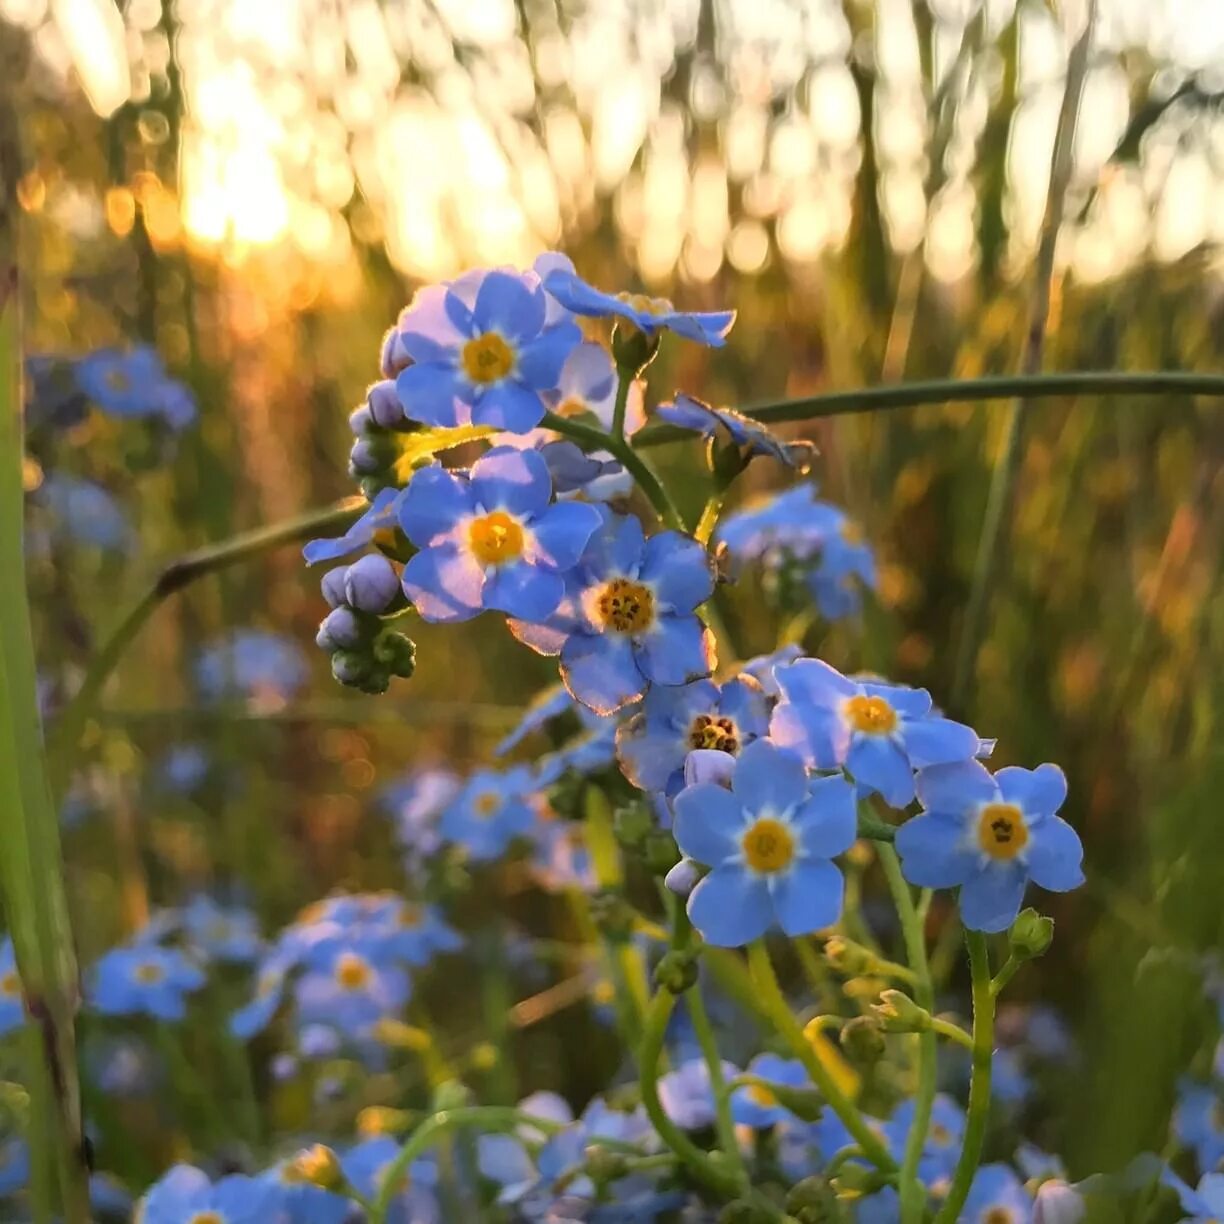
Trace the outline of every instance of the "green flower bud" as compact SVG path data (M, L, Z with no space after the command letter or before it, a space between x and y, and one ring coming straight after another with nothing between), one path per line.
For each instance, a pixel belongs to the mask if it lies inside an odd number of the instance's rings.
M665 954L654 971L655 982L660 988L665 989L676 995L680 995L695 985L698 977L696 958L693 952L673 950Z
M456 1080L447 1080L438 1085L433 1094L431 1113L439 1113L469 1106L473 1099L472 1092L467 1086Z
M840 1034L840 1045L849 1060L857 1065L865 1067L874 1065L884 1056L886 1045L881 1021L875 1017L866 1015L853 1018L842 1027Z
M849 976L857 976L872 973L879 960L869 949L842 936L829 937L824 946L824 955L829 964L840 973Z
M1021 961L1042 957L1051 945L1054 932L1054 923L1052 918L1038 914L1033 908L1029 907L1019 913L1009 932L1009 948L1012 956Z
M627 371L632 377L637 377L654 358L658 350L661 335L657 332L649 336L627 320L618 320L614 326L611 337L612 353L620 375Z
M718 1224L770 1224L777 1217L760 1205L743 1199L726 1204L717 1217Z
M586 1147L584 1153L584 1162L588 1175L597 1185L606 1184L626 1176L630 1170L625 1153L614 1151L602 1145L593 1144Z
M604 889L592 896L590 903L591 916L601 932L613 942L620 943L627 942L631 936L635 922L635 912L620 892L613 889Z
M898 990L892 989L881 992L880 1001L871 1008L882 1031L891 1033L924 1032L932 1028L932 1018L930 1013L915 1003L909 996Z
M321 1144L300 1151L285 1168L286 1180L305 1183L327 1190L340 1190L348 1183L338 1157L332 1149Z
M792 1186L785 1199L785 1211L800 1224L839 1224L842 1218L836 1196L827 1181L819 1177L812 1176L803 1179Z
M374 658L392 675L407 679L414 674L416 662L416 647L414 642L405 635L386 625L380 632L374 643L373 652Z

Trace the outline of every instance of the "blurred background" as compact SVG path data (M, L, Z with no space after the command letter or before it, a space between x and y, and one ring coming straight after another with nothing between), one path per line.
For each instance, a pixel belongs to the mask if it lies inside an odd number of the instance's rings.
M1064 0L327 0L0 0L6 84L16 98L22 133L26 352L37 359L148 342L196 395L197 419L168 438L68 402L31 379L31 582L49 714L161 564L182 551L347 495L348 413L377 374L379 338L417 286L483 263L527 265L541 249L564 249L595 284L668 295L684 306L740 312L725 351L670 346L650 371L650 403L682 388L731 406L905 379L1012 372L1019 362L1067 55L1085 12ZM1000 763L1061 762L1072 780L1068 817L1086 841L1089 886L1054 905L1060 931L1052 954L1017 980L1016 993L1056 1002L1084 1042L1083 1061L1028 1126L1079 1175L1162 1145L1176 1078L1210 1030L1195 958L1222 945L1224 605L1224 411L1218 401L1134 397L1040 401L1030 414L1015 513L964 718L999 741ZM202 887L239 890L273 930L326 890L397 883L380 793L412 767L478 764L553 670L490 626L418 634L419 673L379 699L339 690L311 643L324 603L292 547L195 585L156 614L109 685L70 789L68 855L84 960L129 934L155 909ZM1219 369L1224 327L1224 5L1217 0L1100 0L1053 298L1047 369ZM880 591L859 621L810 628L805 645L836 664L926 686L945 704L1003 410L964 403L829 420L812 427L821 494L848 507L882 558ZM235 627L271 630L298 646L292 682L204 701L196 661ZM520 1057L557 1084L592 1074L561 1019L534 1035ZM746 651L772 647L779 620L751 596L735 605ZM698 448L671 450L661 462L689 508L703 497ZM174 761L202 770L190 789L164 783Z

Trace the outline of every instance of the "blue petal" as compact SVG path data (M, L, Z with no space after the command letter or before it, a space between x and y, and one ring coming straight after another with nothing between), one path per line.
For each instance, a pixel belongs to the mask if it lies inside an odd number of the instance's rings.
M672 728L650 728L642 717L621 725L616 736L616 752L622 771L627 779L638 788L647 791L661 791L666 788L673 773L682 768L685 762L688 745L685 733ZM655 687L647 696L647 701L653 693L667 690Z
M770 723L770 737L780 746L797 752L809 765L819 769L834 769L845 762L850 743L850 732L843 719L831 709L802 702L784 700L775 706Z
M521 277L499 270L491 270L485 276L480 285L472 314L474 328L481 333L494 331L511 340L521 340L538 333L544 322L546 303L541 289L529 287Z
M975 872L961 887L959 901L963 923L969 929L987 932L998 932L1007 929L1015 919L1022 903L1027 880L1023 867L1015 862L1005 865L992 864Z
M809 795L806 772L798 756L765 740L757 740L744 749L738 759L732 782L734 793L746 810L756 815L768 810L777 817L801 805Z
M912 765L918 769L971 759L976 756L980 746L980 738L973 729L961 723L940 717L930 717L912 721L902 723L902 736L906 751Z
M469 481L437 465L431 465L416 472L409 483L399 510L399 523L406 536L419 548L426 548L436 539L451 531L461 519L473 513L474 501Z
M576 700L601 714L609 714L641 696L648 684L635 661L633 647L629 640L616 634L589 635L575 632L566 640L560 655L561 674L567 688Z
M579 344L567 357L558 381L558 389L562 400L571 399L580 400L593 410L613 395L616 384L615 366L609 354L600 344L587 341Z
M561 576L521 561L516 563L494 567L486 571L483 599L484 607L503 611L510 615L528 622L544 621L557 607L565 594L564 581Z
M482 591L485 579L484 572L468 552L448 544L420 551L406 565L403 574L404 591L424 620L432 622L455 622L470 619L482 609Z
M618 515L605 511L605 525L591 537L583 558L584 565L598 576L627 574L636 575L641 561L644 547L644 535L640 521L632 515Z
M787 699L796 702L839 711L846 700L860 693L860 686L823 661L804 658L787 665L775 667L774 675L780 690Z
M713 347L722 347L725 343L725 338L736 318L736 311L725 312L702 312L674 313L666 318L666 326L677 335Z
M532 524L532 555L544 566L559 571L571 569L575 566L593 534L601 525L601 513L593 506L579 502L557 503L547 508Z
M395 329L402 343L404 351L416 362L444 362L451 359L458 348L468 336L457 329L446 308L447 289L444 285L425 287L417 292L409 308L402 313Z
M746 823L744 808L740 800L720 785L705 783L685 788L676 798L673 831L681 851L687 856L706 866L715 866L739 854L741 838Z
M471 489L475 501L487 511L500 509L519 516L532 517L543 512L548 505L552 494L551 476L543 459L535 450L521 450L508 446L494 447L474 463L471 473Z
M1065 774L1058 766L1047 763L1032 771L1018 767L1007 767L999 770L994 777L1004 801L1018 805L1027 815L1054 814L1060 809L1067 797L1067 784Z
M458 389L455 372L451 367L441 364L421 363L407 367L396 376L396 391L405 414L409 419L430 425L452 427L461 423L462 405L457 395Z
M980 762L970 760L921 770L916 777L917 795L924 809L951 815L962 815L999 798L999 792L994 779L989 772Z
M710 674L717 664L713 636L696 616L664 617L656 620L655 628L636 640L635 654L641 670L651 682L666 685L680 685Z
M844 881L840 870L825 859L798 862L787 872L774 878L772 898L778 922L787 935L794 937L832 926L841 916L844 888Z
M671 531L665 531L651 538L645 545L640 572L641 578L653 585L657 600L669 607L687 613L709 598L713 590L714 580L706 550L693 538Z
M721 865L700 881L690 895L687 905L688 916L705 941L713 946L736 947L744 945L762 936L773 922L773 908L767 884L762 877L749 873L737 865Z
M880 794L892 807L903 808L911 802L915 794L913 773L905 754L899 746L888 737L872 735L853 736L845 766L859 785Z
M902 860L903 875L912 883L928 888L951 888L964 883L977 869L978 855L964 845L964 827L961 822L939 815L916 816L900 826L896 833L895 847Z
M581 330L573 323L564 323L546 330L539 336L523 345L518 354L518 375L521 381L533 390L541 392L552 392L558 387L562 371L567 359L581 341Z
M861 686L864 694L882 697L900 714L909 719L922 719L931 711L932 701L929 692L924 689L917 689L905 686L880 684L864 680Z
M855 788L841 775L814 778L809 785L810 797L795 815L794 819L803 851L808 855L828 859L849 849L857 838L857 824Z
M1048 817L1031 826L1029 844L1026 848L1026 859L1030 876L1041 887L1051 891L1068 891L1081 885L1085 881L1082 869L1083 847L1076 831L1060 817Z
M507 380L489 387L476 397L471 409L471 418L474 424L505 430L511 433L524 434L537 426L545 413L545 404L538 394L517 383Z

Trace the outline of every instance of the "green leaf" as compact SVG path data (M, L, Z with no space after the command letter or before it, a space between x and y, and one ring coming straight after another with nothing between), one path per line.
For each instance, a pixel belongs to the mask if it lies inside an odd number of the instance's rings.
M405 484L410 480L412 472L425 465L440 453L473 442L488 438L498 432L494 427L471 425L453 427L424 429L400 436L400 456L396 461L394 470L398 484Z

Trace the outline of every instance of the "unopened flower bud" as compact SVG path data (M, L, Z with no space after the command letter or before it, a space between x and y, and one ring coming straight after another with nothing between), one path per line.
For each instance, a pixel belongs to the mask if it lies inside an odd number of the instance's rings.
M635 920L634 911L621 894L614 889L604 889L592 895L590 903L591 915L599 930L612 942L626 942L631 936Z
M331 657L332 674L336 681L348 687L363 687L379 670L374 660L364 653L351 650L336 650Z
M617 320L611 335L611 346L614 359L622 377L627 373L632 377L639 375L657 354L661 335L657 331L649 336L627 320Z
M366 638L366 630L360 618L350 608L341 606L332 610L321 624L319 629L320 645L324 645L324 639L340 649L357 649Z
M842 1217L836 1197L827 1181L819 1177L813 1176L802 1179L790 1188L785 1201L785 1211L800 1224L839 1224Z
M367 394L367 404L374 423L383 429L394 430L403 424L405 420L403 409L396 392L395 381L385 380L371 386Z
M1029 907L1019 913L1009 932L1009 946L1011 954L1018 960L1030 960L1044 955L1051 945L1054 932L1054 923L1052 918L1037 913L1033 908Z
M447 1080L438 1085L434 1092L433 1096L431 1112L436 1113L446 1112L471 1105L473 1097L470 1089L460 1082L453 1080Z
M352 410L348 419L348 423L351 431L355 437L360 437L366 433L373 421L369 408L364 404Z
M374 657L384 670L391 675L406 679L411 677L414 673L416 661L416 650L415 643L405 635L389 627L384 627L376 638L373 649Z
M1032 1224L1080 1224L1086 1214L1086 1204L1084 1199L1074 1188L1063 1181L1057 1179L1044 1182L1038 1189L1035 1200Z
M398 373L413 363L404 344L402 335L398 324L388 330L383 339L380 354L380 370L385 379L394 379Z
M687 898L700 879L703 873L701 866L691 859L682 858L668 872L664 880L665 886L673 893L682 898Z
M672 950L665 954L656 967L654 974L655 980L660 988L669 990L672 994L679 995L693 987L697 983L698 972L696 960L691 952Z
M352 476L370 476L380 474L387 465L386 447L371 434L365 434L355 440L349 454L349 471Z
M879 1171L855 1161L848 1161L841 1165L833 1181L836 1192L842 1197L855 1197L873 1192L883 1184L883 1179Z
M630 1170L625 1154L599 1144L591 1144L584 1149L583 1159L587 1174L596 1185L605 1185L626 1176Z
M364 1138L403 1134L409 1130L413 1121L412 1115L407 1111L384 1106L367 1106L359 1112L356 1119L357 1134Z
M402 594L399 575L390 561L382 554L372 553L361 558L348 567L344 582L346 601L352 608L376 615L385 612Z
M842 1049L850 1061L860 1066L872 1066L882 1058L886 1049L886 1043L880 1021L872 1016L857 1016L848 1021L841 1029L839 1041Z
M870 973L879 960L865 947L841 936L833 936L826 941L824 947L824 955L829 964L843 974L854 976Z
M884 1032L899 1033L928 1031L932 1026L932 1018L930 1013L915 1003L909 996L898 990L890 989L881 993L879 1003L872 1006L872 1010L880 1027Z
M346 603L345 578L348 570L348 566L340 566L327 571L324 575L321 582L321 592L325 600L331 608L338 608Z
M338 1190L346 1184L346 1179L338 1157L332 1149L322 1144L316 1144L311 1147L300 1151L290 1162L285 1171L286 1177L290 1180L307 1183L326 1190Z

